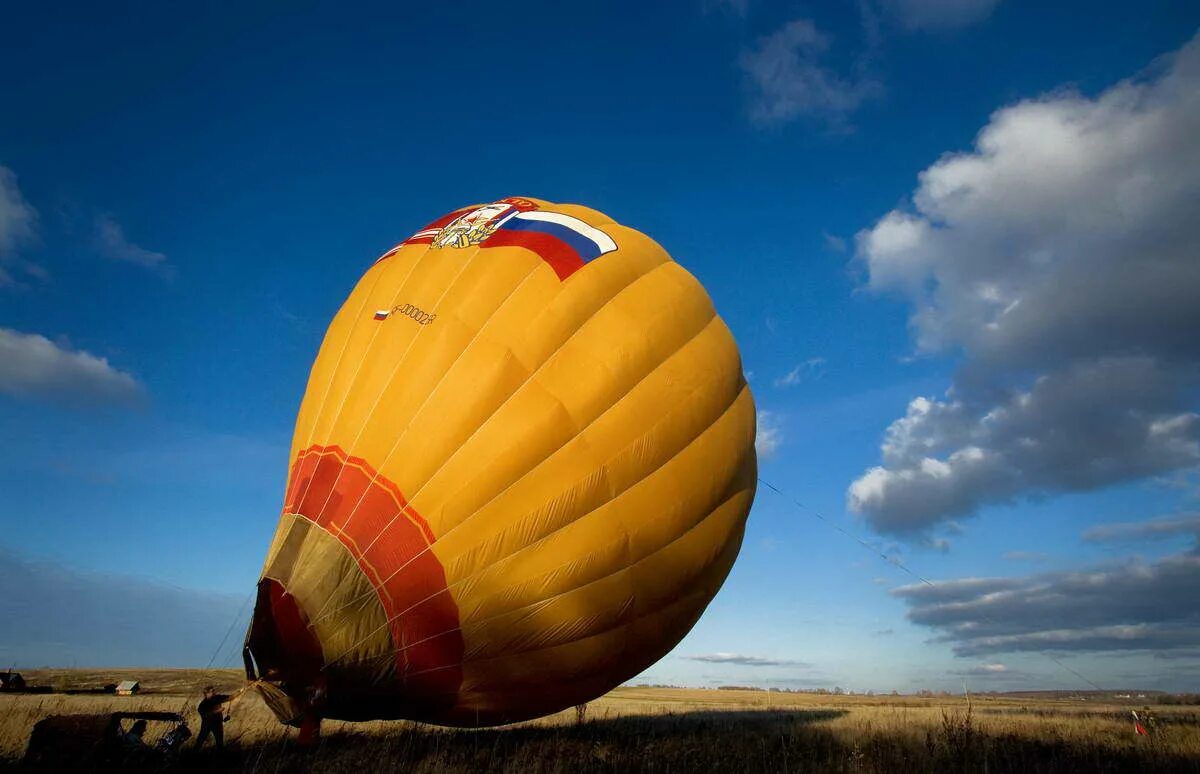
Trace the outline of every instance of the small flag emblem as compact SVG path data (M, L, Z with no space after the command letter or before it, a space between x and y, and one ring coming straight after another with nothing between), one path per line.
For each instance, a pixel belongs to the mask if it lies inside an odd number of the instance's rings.
M383 310L377 310L374 315L374 320L379 321L387 319L390 313L390 310L385 309Z

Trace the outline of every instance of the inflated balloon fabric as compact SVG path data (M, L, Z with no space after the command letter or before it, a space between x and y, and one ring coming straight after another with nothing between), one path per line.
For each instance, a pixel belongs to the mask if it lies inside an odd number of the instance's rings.
M321 715L343 719L406 718L463 726L498 724L544 715L592 699L643 671L679 643L717 592L737 555L756 485L755 411L734 340L701 285L650 238L588 208L520 197L449 212L384 255L368 270L332 321L313 367L296 423L282 516L266 559L246 652L250 676L274 681L301 703L318 696Z

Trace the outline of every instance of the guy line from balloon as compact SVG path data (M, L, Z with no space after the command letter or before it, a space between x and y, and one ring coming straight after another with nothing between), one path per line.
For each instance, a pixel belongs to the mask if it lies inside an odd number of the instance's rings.
M387 619L385 623L369 633L366 637L362 638L339 656L338 659L334 659L329 662L330 665L339 659L343 657L362 643L366 641L379 632L419 605L443 593L447 593L451 588L455 588L475 578L477 574L471 574L450 585L444 590L436 592L393 616ZM572 333L567 339L538 366L521 385L518 385L509 396L492 414L497 413L520 391L521 387L528 383L547 364L552 360L553 356L576 334ZM368 601L376 592L372 589L345 603L338 608L328 613L323 615L319 612L312 622L313 625L320 621L337 614L360 602ZM393 578L422 556L432 550L431 543L419 551L407 561L399 567L381 582L385 583ZM456 450L434 473L429 476L426 483L436 477L437 473L443 468L464 448L466 444L479 430L478 427L467 440L462 444ZM517 480L511 483L481 506L475 513L482 511L489 504L505 494L514 485L522 479L518 478ZM472 514L439 537L443 539L454 533L460 528L468 524L475 514ZM405 498L410 502L416 499L423 490L425 485L422 485L411 497ZM560 529L565 528L568 524L548 534L555 534ZM374 540L371 545L383 535L382 531ZM389 526L399 517L395 517L386 525ZM455 630L451 629L441 633L444 634ZM712 319L711 317L704 327L711 323ZM355 507L363 500L361 496ZM593 422L598 421L600 417L597 417ZM556 595L550 599L560 596L561 595ZM403 648L399 653L408 648ZM688 394L694 394L694 390ZM420 643L412 643L414 645ZM397 448L398 444L393 449ZM347 523L350 523L348 518Z

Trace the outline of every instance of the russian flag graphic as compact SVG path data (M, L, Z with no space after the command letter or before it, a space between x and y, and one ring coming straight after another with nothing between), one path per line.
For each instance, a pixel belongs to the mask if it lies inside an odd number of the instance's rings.
M447 249L473 247L480 249L511 246L523 248L535 253L553 269L560 280L565 280L591 260L617 249L617 245L608 234L578 218L561 213L537 209L538 205L530 200L510 198L492 204L455 210L430 223L379 259L388 258L405 245L426 245Z
M493 234L482 243L481 247L519 246L534 252L553 268L560 280L564 280L591 260L617 249L615 242L604 232L575 217L550 211L533 210L515 213L504 220Z

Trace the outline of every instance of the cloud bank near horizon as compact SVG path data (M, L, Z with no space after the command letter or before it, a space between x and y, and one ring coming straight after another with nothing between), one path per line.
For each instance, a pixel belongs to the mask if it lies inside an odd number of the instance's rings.
M5 636L0 643L0 662L20 668L51 667L202 667L208 664L224 635L238 616L244 600L232 595L178 587L134 576L78 571L53 562L33 560L0 546L0 576L5 579L6 592L0 596L0 620L4 621ZM217 666L228 666L241 651L236 630L222 650Z

